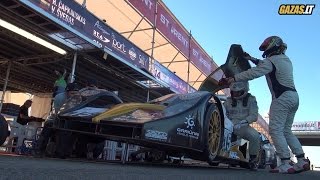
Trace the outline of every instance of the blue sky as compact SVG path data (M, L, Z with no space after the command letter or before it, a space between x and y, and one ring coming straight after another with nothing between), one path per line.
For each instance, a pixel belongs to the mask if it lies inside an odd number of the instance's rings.
M215 62L220 65L225 62L229 48L231 44L241 44L244 50L254 57L261 58L262 53L257 49L266 37L273 35L279 35L288 45L287 55L291 58L293 63L296 88L300 97L300 106L294 121L315 121L320 120L320 115L319 104L320 100L319 91L320 76L319 74L320 60L317 54L320 50L320 1L310 0L303 1L299 0L280 0L258 1L253 0L241 1L232 0L228 1L197 0L163 0L164 2L186 28L187 30L191 30L193 35L209 55L213 56ZM250 92L257 97L260 114L265 115L268 111L271 100L271 96L264 77L250 81ZM288 4L292 3L299 4L316 4L313 15L307 16L290 15L282 16L278 14L279 5L284 4Z

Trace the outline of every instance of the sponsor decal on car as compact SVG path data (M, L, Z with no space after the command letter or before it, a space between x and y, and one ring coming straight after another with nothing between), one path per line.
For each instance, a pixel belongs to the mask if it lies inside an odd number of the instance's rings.
M146 130L145 137L147 139L157 140L162 141L167 141L167 136L169 135L165 132L154 130Z
M192 129L196 126L195 124L194 117L190 115L185 118L187 120L183 123L186 124L186 128L177 128L177 135L179 135L192 138L197 139L199 138L199 132L193 131Z
M229 156L229 158L234 159L241 159L238 157L238 153L233 151L230 151Z

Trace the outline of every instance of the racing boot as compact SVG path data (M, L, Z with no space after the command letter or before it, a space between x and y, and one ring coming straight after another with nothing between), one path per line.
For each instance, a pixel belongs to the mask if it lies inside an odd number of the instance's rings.
M277 167L274 169L270 170L271 173L278 173L291 174L296 173L295 169L293 167L290 163L290 158L286 158L281 160L281 164Z
M249 169L252 171L257 171L258 169L258 160L256 155L250 155L249 165Z
M293 163L293 167L295 170L295 171L299 173L299 172L308 171L310 170L310 163L309 159L305 159L304 154L300 155L297 155L296 157L297 159L297 163Z

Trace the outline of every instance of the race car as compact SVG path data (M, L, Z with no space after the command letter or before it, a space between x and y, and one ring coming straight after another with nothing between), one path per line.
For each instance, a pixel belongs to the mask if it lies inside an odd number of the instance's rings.
M248 168L249 157L248 150L249 142L238 138L233 133L233 124L227 117L221 100L215 93L226 87L219 86L218 81L223 77L229 77L250 68L250 64L243 57L243 51L240 45L231 45L226 63L208 76L197 92L186 94L170 94L151 101L147 103L122 103L117 96L111 93L103 92L93 96L84 98L80 102L72 101L68 102L63 106L55 120L55 124L52 128L59 132L71 132L75 134L87 137L87 142L95 140L95 143L99 143L106 139L131 144L137 145L151 149L155 152L160 152L161 157L169 156L180 157L185 156L196 160L205 161L212 165L217 165L221 162Z
M102 92L92 96L83 98L79 101L69 100L61 109L57 116L53 117L54 125L52 129L63 137L58 142L64 141L71 133L81 137L78 141L81 145L91 142L99 144L106 139L145 147L158 154L158 160L168 156L177 157L187 157L196 160L205 161L212 165L216 166L220 163L226 163L248 168L249 156L248 152L249 142L239 138L233 134L233 123L227 118L221 98L215 93L227 87L218 86L218 81L223 77L229 77L250 68L250 64L243 57L243 51L240 45L231 45L226 63L209 75L203 83L197 92L186 94L170 94L146 103L123 103L113 92ZM65 142L61 144L69 144Z

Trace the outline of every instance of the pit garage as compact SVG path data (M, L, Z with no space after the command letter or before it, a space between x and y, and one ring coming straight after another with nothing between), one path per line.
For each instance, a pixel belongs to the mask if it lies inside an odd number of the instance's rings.
M163 86L144 70L138 71L121 62L114 57L105 53L100 49L67 30L58 24L35 12L18 1L12 0L4 0L0 2L0 85L4 90L8 90L14 92L27 92L31 94L52 92L55 79L54 70L64 71L63 69L75 77L75 81L80 85L84 86L87 78L97 79L99 87L112 91L118 91L119 97L125 101L143 102L147 101L147 98L152 99L171 92L169 89ZM30 33L26 35L20 35L26 31ZM59 42L51 37L58 37Z
M86 9L80 6L70 6L78 12L87 13L86 21L81 17L71 20L60 14L60 19L53 18L50 12L55 5L53 2L45 0L1 0L0 6L0 84L2 91L25 92L41 96L52 92L55 79L54 70L62 71L66 69L72 79L80 85L84 87L87 79L97 79L99 88L115 91L124 102L145 102L170 93L175 92L170 86L151 74L150 67L155 60L148 57L153 55L150 51L150 44L145 47L138 47L128 40L133 33L144 32L143 28L131 31L123 29L122 35L107 25L101 18L88 13ZM174 73L170 73L189 86L197 87L207 75L189 62L181 51L167 39L161 38L165 42L155 39L156 43L154 55L158 56L162 65L158 66L160 70L169 68ZM168 49L162 49L168 45L177 52L170 52L172 57L167 60L165 56ZM188 72L171 69L178 66L182 67L189 66ZM179 84L185 92L190 92L188 86ZM211 61L209 74L216 65ZM90 22L94 29L85 29ZM198 72L192 77L190 71ZM140 22L135 22L135 27L139 26ZM111 42L113 47L105 45ZM152 28L145 28L149 33ZM69 4L74 2L62 1ZM164 34L157 32L157 36ZM195 46L199 46L194 39ZM83 34L78 30L83 30ZM90 35L85 33L90 31ZM92 35L97 39L92 39ZM202 48L198 47L202 53Z
M90 39L82 37L78 32L72 30L64 24L49 18L31 8L24 3L18 0L2 0L0 3L0 86L2 92L22 93L26 93L37 97L51 99L51 96L56 78L54 71L57 70L62 72L65 68L69 76L69 82L74 81L83 88L89 78L97 80L99 88L115 92L125 102L145 102L173 92L169 87L153 77L149 72L149 59L144 58L144 67L135 66L124 60L124 56L119 56L100 47ZM5 97L5 93L1 93L1 100L0 109L2 109ZM32 111L36 111L43 104L37 105L33 102ZM45 118L48 113L41 112L36 115L41 118ZM1 125L1 130L6 136L5 130L8 125ZM14 115L2 114L6 117L15 118L17 114ZM138 56L131 53L132 58ZM49 107L44 111L50 111ZM32 1L42 3L40 1ZM138 48L134 47L138 52ZM35 132L35 128L31 131Z

